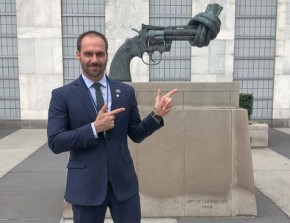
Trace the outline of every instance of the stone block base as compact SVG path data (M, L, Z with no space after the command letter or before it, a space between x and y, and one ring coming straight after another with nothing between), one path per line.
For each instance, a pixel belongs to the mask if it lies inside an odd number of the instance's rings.
M269 127L267 123L250 123L249 128L250 140L251 146L252 148L263 147L268 147L268 133Z

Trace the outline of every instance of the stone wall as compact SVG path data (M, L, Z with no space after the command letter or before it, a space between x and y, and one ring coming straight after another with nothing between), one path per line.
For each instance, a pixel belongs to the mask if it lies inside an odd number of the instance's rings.
M63 85L62 45L61 26L61 4L59 0L16 0L17 14L17 27L18 45L19 67L20 102L22 120L30 120L47 119L47 110L52 89Z
M47 111L52 89L63 85L62 43L61 28L61 1L57 0L16 0L17 14L17 25L19 65L20 104L21 110L21 120L43 120L47 119ZM192 47L191 82L231 82L233 78L235 14L235 0L230 0L204 1L198 0L192 2L192 16L205 10L207 4L216 2L224 7L220 17L222 24L221 30L216 39L210 43L209 47L202 48ZM290 91L289 87L290 83L290 0L278 0L275 70L273 107L273 126L290 126ZM137 35L131 28L140 29L142 23L149 24L149 0L131 0L126 5L120 0L106 0L106 32L109 42L109 62L112 59L115 52L125 39ZM148 82L149 78L149 67L143 63L140 58L134 58L131 64L131 70L133 82Z
M278 0L277 19L276 42L275 72L274 83L273 113L273 125L281 127L289 127L290 125L290 88L289 89L290 83L290 1L284 0Z

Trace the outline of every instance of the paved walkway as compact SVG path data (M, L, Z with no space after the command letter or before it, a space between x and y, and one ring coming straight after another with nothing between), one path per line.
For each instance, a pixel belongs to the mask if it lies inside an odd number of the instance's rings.
M46 143L47 139L45 133L46 135L46 130L42 129L38 130L34 129L20 129L6 137L2 138L0 141L0 178L10 171L20 163L41 147L42 145Z
M278 154L272 150L268 149L264 149L262 150L253 150L252 153L253 164L255 184L258 189L269 198L282 210L290 217L290 160L283 156Z
M0 168L1 172L0 187L0 222L11 223L59 223L62 216L63 197L66 171L65 167L67 158L67 154L55 155L48 149L46 142L46 130L42 129L27 129L15 130L15 132L9 135L12 131L7 131L0 130Z
M48 148L46 142L46 130L40 129L0 129L0 222L11 223L60 223L62 215L63 193L65 181L67 154L54 155ZM257 218L237 217L232 218L228 217L216 218L210 217L200 217L169 219L143 219L142 223L209 223L213 222L218 223L240 223L244 222L251 223L290 223L290 129L269 129L269 148L252 150L255 182L257 190L257 196L258 214ZM107 220L106 223L110 223L113 221ZM65 223L70 223L73 221L65 221Z

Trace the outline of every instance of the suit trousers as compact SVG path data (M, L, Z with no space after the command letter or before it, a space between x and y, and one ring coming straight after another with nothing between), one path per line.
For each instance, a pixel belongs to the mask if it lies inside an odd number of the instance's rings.
M122 202L118 201L115 196L112 189L111 183L108 183L108 188L106 197L104 203L99 206L88 206L76 205L72 204L73 213L74 219L74 223L104 223L105 217L106 212L108 207L109 207L111 214L114 223L140 223L141 221L140 198L138 194Z

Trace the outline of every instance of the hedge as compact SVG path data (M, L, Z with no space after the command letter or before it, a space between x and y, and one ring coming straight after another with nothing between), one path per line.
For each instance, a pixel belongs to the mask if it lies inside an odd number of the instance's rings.
M253 96L252 94L244 93L240 93L239 98L239 104L240 108L243 108L247 110L248 112L248 117L250 121L250 116L252 115L253 109Z

